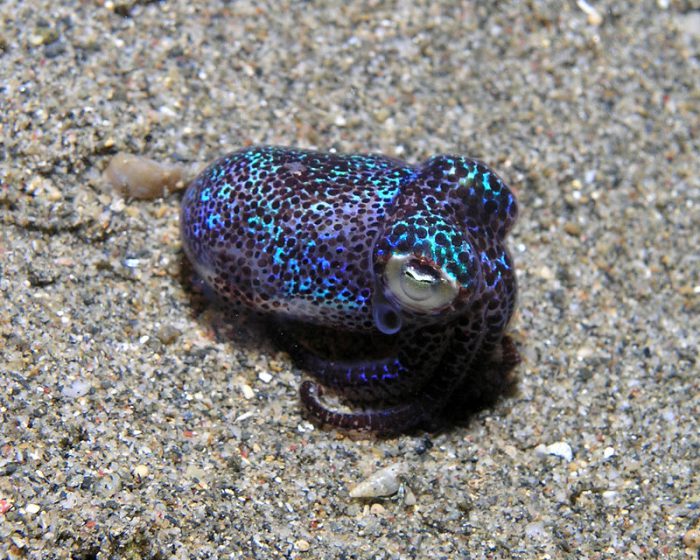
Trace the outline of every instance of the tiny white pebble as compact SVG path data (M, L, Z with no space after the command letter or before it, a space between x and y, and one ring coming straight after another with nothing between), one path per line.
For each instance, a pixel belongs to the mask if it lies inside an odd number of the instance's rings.
M258 377L262 382L267 384L268 383L273 379L273 377L269 372L265 371L262 371L258 373Z
M133 258L135 259L129 258L131 259L125 259L124 261L124 265L128 268L137 268L140 264L141 260Z
M604 450L603 455L604 459L608 459L616 454L615 449L612 447L606 447Z
M111 212L118 214L124 211L126 204L123 198L115 198L111 203L109 208Z
M37 514L40 510L41 509L39 505L35 504L31 503L33 504L28 504L25 509L26 512L32 515L33 515Z
M136 466L133 470L133 475L140 480L142 480L146 478L149 474L149 469L147 465L141 464Z
M618 492L613 490L607 490L602 493L603 498L606 502L610 503L615 502L618 496Z
M554 279L555 277L554 273L553 272L550 268L546 266L541 266L537 271L538 274L542 279L550 281Z
M309 542L303 539L300 539L295 542L295 547L301 552L305 552L309 550L311 546Z
M571 462L573 458L573 452L569 444L565 442L557 442L546 446L542 443L535 448L535 452L539 455L553 455L562 458L568 462Z
M255 394L253 390L250 386L246 384L242 384L240 388L243 395L245 399L249 400L253 398Z

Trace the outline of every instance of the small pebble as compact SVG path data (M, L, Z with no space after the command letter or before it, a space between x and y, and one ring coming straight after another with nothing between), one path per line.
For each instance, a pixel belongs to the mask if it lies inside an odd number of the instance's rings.
M307 552L311 547L309 542L303 539L300 539L295 542L295 548L301 552Z
M539 455L553 455L562 458L568 462L571 462L573 458L573 452L569 444L565 442L557 442L546 446L542 443L535 448L535 452Z
M240 388L243 395L245 399L249 400L253 398L254 398L255 394L253 389L247 384L241 384Z
M272 382L273 377L269 372L265 371L262 371L258 373L258 377L262 382L268 384L271 380Z
M554 280L555 276L555 275L551 268L550 268L545 265L545 266L540 267L537 271L537 273L542 279L550 281L550 280Z
M181 332L178 329L170 325L162 325L158 330L156 335L162 344L169 345L176 341Z
M146 478L149 474L149 469L147 465L140 464L133 469L133 473L134 477L140 480L142 480Z
M700 529L692 529L687 531L683 537L683 542L684 546L692 550L700 549Z
M602 496L605 502L609 504L609 505L614 503L618 498L620 493L614 490L607 490L602 492Z
M173 191L184 186L182 167L165 164L143 157L123 153L119 153L113 157L104 173L106 179L112 188L124 196L137 199L151 199L162 197L166 191Z
M566 222L564 225L564 231L568 234L574 237L579 237L582 233L582 229L578 224L571 222Z
M28 504L25 508L25 511L29 514L33 515L37 514L40 510L41 509L39 505L31 503L32 504Z
M373 515L380 516L384 514L386 510L385 509L381 504L377 503L370 505L370 513Z
M15 532L11 537L11 540L14 546L19 549L23 549L26 548L27 544L27 540Z

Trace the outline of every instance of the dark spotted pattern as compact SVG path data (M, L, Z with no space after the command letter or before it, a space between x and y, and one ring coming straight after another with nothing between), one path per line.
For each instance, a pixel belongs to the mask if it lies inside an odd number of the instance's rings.
M181 223L184 249L202 278L226 301L268 315L295 337L294 356L320 383L369 408L347 413L328 410L319 400L320 388L310 380L302 384L301 399L313 418L342 428L397 432L419 425L445 409L454 393L471 393L485 375L490 383L505 376L517 361L517 354L504 332L514 308L516 293L515 273L504 240L518 213L515 198L500 178L484 164L464 157L439 155L417 166L377 155L340 155L276 147L254 147L225 156L208 167L190 185L183 199ZM410 310L387 291L387 262L397 255L418 259L422 267L437 271L455 287L455 298L439 309Z

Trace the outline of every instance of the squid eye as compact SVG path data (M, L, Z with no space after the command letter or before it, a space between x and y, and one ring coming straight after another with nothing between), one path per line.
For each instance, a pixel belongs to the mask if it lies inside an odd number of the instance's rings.
M429 299L434 293L442 280L436 270L419 262L407 262L403 269L403 273L400 277L401 286L405 294L411 299L415 301L423 301Z
M458 296L459 288L455 280L447 276L442 270L424 262L411 255L393 255L387 263L385 270L385 282L391 293L398 301L403 306L414 311L423 312L438 311L450 304Z

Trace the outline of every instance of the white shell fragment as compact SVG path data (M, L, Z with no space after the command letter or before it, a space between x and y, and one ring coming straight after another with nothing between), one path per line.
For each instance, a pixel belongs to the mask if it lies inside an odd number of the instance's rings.
M397 463L377 471L361 482L350 492L350 497L355 498L362 498L385 497L395 494L399 489L401 485L401 478L409 472L406 463Z
M584 0L577 0L577 4L580 9L588 16L588 23L595 26L598 26L602 23L603 19L602 15L596 10L596 8Z
M570 463L573 459L573 452L569 444L565 442L558 442L548 445L540 444L535 448L535 452L539 455L551 455L559 457Z
M164 164L148 158L124 153L118 153L113 157L104 173L105 178L113 188L122 195L137 199L152 199L163 196L166 190L173 191L184 185L183 170L180 166Z

